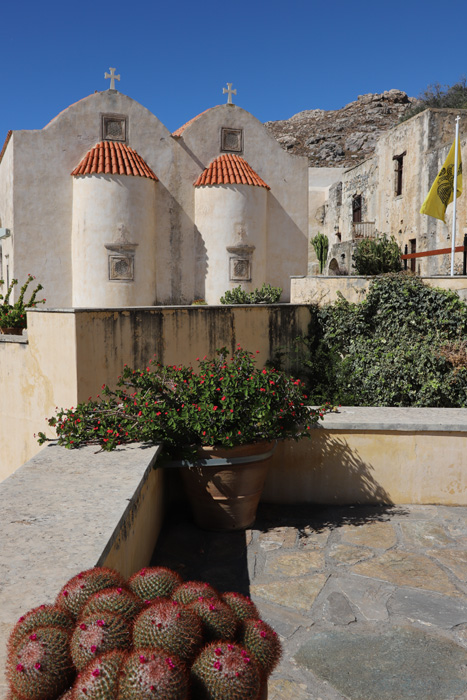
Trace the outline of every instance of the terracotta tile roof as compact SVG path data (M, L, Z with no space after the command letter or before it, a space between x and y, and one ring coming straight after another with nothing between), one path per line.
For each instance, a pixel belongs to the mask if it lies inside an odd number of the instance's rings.
M108 141L104 141L95 145L85 156L76 168L70 174L76 176L81 175L98 174L127 175L144 177L158 181L157 177L142 158L137 154L135 150L123 143Z
M4 143L2 149L0 153L0 162L2 161L3 157L11 137L13 132L14 131L10 130L8 132Z
M182 126L172 133L172 136L179 137L180 137L188 126L189 126L204 114L208 112L211 108L208 108L208 109L199 114L187 122Z
M263 187L269 190L270 188L257 174L243 158L234 154L224 154L215 159L200 175L193 186L229 184L243 184Z

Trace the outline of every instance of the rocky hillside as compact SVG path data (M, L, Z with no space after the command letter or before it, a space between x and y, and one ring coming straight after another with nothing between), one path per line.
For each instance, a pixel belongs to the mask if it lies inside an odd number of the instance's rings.
M368 94L359 96L357 100L338 110L328 111L318 109L302 111L286 120L268 122L264 124L285 150L293 154L308 156L310 166L321 167L345 167L357 164L372 154L380 134L397 123L402 115L417 102L417 98L411 98L404 92L394 89L378 94Z

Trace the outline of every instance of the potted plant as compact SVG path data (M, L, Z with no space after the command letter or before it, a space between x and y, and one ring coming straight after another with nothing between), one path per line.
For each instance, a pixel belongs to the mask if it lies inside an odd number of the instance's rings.
M61 409L48 422L56 431L59 445L71 448L86 444L98 444L105 450L111 450L122 444L139 441L163 445L165 460L186 468L182 472L197 524L210 529L243 529L253 522L275 442L280 439L309 437L311 426L331 408L328 403L317 410L310 409L300 381L274 368L256 368L255 355L239 347L231 355L225 347L219 350L214 358L196 358L199 365L198 372L190 366L164 366L154 362L142 370L134 370L126 366L114 390L103 384L101 396L70 409ZM41 445L47 439L44 433L38 433Z
M278 636L271 626L259 619L258 609L247 596L232 592L222 594L207 583L196 581L183 582L179 574L165 567L142 568L125 581L116 570L97 567L81 572L68 581L58 593L55 603L39 606L22 615L13 629L8 642L6 672L11 697L26 700L171 700L229 700L266 700L268 678L280 660L282 649Z
M20 294L17 301L13 304L10 303L10 299L13 289L18 283L18 279L13 279L9 286L5 295L0 294L0 333L7 334L21 335L26 325L26 309L33 308L39 303L44 303L46 299L36 300L37 293L43 288L41 284L38 284L31 294L29 301L24 301L25 294L29 285L35 278L29 274L27 280L20 289ZM0 284L4 284L4 280L0 280Z

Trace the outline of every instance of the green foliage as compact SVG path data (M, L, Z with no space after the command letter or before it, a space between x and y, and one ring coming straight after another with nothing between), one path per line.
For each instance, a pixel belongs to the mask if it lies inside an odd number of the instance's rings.
M39 628L28 636L22 638L18 646L9 650L6 672L11 691L25 700L54 700L67 688L72 677L72 666L69 648L69 631L57 627L51 628Z
M131 645L131 622L116 614L101 611L97 613L92 613L80 618L71 637L70 647L73 664L79 672L89 663L100 655L115 649L128 650Z
M231 290L227 290L220 299L221 304L257 304L261 303L272 304L278 302L282 292L282 288L278 287L274 287L269 284L263 283L261 288L257 288L251 292L244 291L241 286L236 287Z
M310 327L306 338L297 339L294 362L302 368L302 378L306 384L312 401L319 401L324 394L334 403L360 406L414 406L467 407L467 355L463 349L467 331L467 304L458 297L456 293L426 286L417 277L406 274L392 274L376 278L372 283L365 299L361 303L352 304L343 299L321 308L312 307Z
M358 275L377 275L392 272L398 272L402 270L401 257L401 249L393 235L388 239L385 235L380 238L373 239L365 238L359 241L353 256L354 266Z
M170 597L173 591L178 585L182 583L182 579L180 575L168 568L164 567L145 567L131 576L127 583L131 591L143 601L152 600L161 597Z
M20 289L20 294L18 299L14 304L10 304L10 299L13 289L18 283L17 279L12 280L5 295L0 294L0 327L5 328L26 328L26 310L29 308L34 308L40 303L45 303L46 299L36 300L37 293L44 288L39 283L33 291L28 301L25 301L24 297L30 283L36 278L29 274L27 280ZM4 280L0 280L0 284L4 284Z
M236 644L230 644L214 642L204 648L195 661L191 670L192 681L196 699L200 697L204 700L251 700L258 697L261 680L259 668L256 662L252 660L244 648Z
M424 92L420 94L418 98L420 102L412 108L406 111L399 121L402 122L429 108L467 109L467 82L464 76L458 82L451 86L443 85L437 83L429 85Z
M112 450L118 445L133 442L146 442L164 445L165 453L172 457L195 455L197 446L216 445L227 447L260 441L309 436L309 429L330 407L310 411L300 382L275 369L256 369L254 355L238 347L231 357L226 348L217 351L216 358L199 360L198 374L189 366L165 366L155 363L142 370L135 370L125 367L115 392L103 385L102 398L79 404L76 408L62 409L47 422L56 429L58 444L70 448L86 444L98 444L105 450ZM40 445L47 440L45 433L39 433Z
M172 600L163 598L155 601L138 615L134 622L133 633L133 644L135 649L146 649L154 647L163 650L168 654L174 654L186 662L191 661L201 647L203 640L203 626L199 617L195 612L184 605Z
M122 678L119 685L118 694L118 700L187 700L189 696L189 679L187 667L177 656L169 656L157 650L149 650L145 653L133 652L127 657L122 669Z
M312 244L318 259L320 266L320 272L322 275L327 258L329 243L327 236L324 235L319 232L315 237L310 240Z
M207 305L207 302L203 299L195 299L194 301L193 299L192 305Z

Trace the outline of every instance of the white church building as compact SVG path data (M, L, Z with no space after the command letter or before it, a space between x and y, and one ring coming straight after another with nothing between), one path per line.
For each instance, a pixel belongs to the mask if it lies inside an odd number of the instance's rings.
M216 305L225 291L239 285L248 291L267 283L283 288L282 302L290 299L290 276L306 274L308 233L308 171L306 158L288 155L255 117L231 102L208 109L171 134L153 113L114 88L88 96L65 109L42 129L10 131L0 154L0 229L1 275L6 283L17 277L21 284L31 272L43 285L48 307L109 307L188 304L199 298Z

